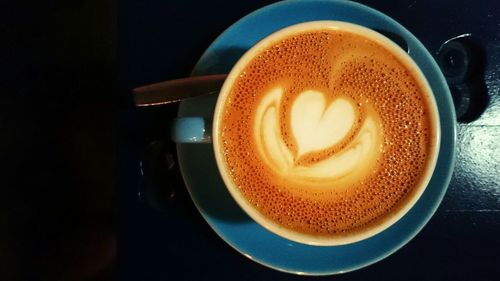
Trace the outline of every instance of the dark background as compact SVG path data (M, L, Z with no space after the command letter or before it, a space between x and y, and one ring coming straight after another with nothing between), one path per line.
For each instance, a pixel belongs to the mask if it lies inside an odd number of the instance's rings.
M108 0L67 1L0 1L0 188L0 280L109 280L112 276L112 267L116 254L115 207L116 177L114 123L118 99L122 97L115 91L116 69L116 4Z
M175 115L176 105L146 110L133 108L129 90L138 85L187 76L206 47L226 28L244 15L273 1L191 1L76 0L33 2L0 2L0 181L0 280L172 280L185 279L296 280L305 278L270 270L245 258L223 242L200 217L179 180L175 167L168 179L162 171L164 154L175 154L166 138L165 128L169 118ZM362 2L387 14L409 29L435 55L443 41L461 34L471 33L474 44L479 46L473 53L481 63L470 79L471 98L482 101L458 128L457 166L448 191L440 208L421 233L395 254L376 264L352 273L313 279L357 280L500 280L500 149L497 143L500 138L500 9L496 1L407 0L403 1L371 0ZM139 162L154 164L155 168L146 170L148 178L140 177Z

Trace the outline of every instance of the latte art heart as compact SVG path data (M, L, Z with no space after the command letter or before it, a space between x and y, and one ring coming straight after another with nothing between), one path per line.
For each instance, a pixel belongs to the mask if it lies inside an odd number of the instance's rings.
M293 134L298 147L298 156L310 152L324 149L333 145L345 137L354 124L355 118L355 113L351 103L341 98L334 100L326 109L326 100L323 94L317 91L309 90L300 94L293 104L291 115L291 125Z
M381 133L381 127L375 122L376 116L367 115L357 129L355 122L358 117L350 99L340 97L334 100L327 106L324 94L314 90L308 90L299 94L292 106L290 119L293 139L297 148L295 154L283 138L280 108L284 90L278 87L269 91L261 101L257 109L254 125L254 138L260 156L273 171L291 181L305 181L315 185L327 184L331 188L337 186L331 181L342 180L343 183L359 179L355 176L368 171L380 153ZM300 163L299 159L306 154L324 154L326 151L327 157L323 157L315 163ZM345 145L332 151L327 150L347 138L351 140Z

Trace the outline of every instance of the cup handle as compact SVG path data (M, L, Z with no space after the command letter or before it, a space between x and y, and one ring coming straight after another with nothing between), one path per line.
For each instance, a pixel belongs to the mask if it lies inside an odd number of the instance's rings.
M178 117L172 121L171 128L171 139L176 143L212 143L211 128L212 125L211 120L201 117Z

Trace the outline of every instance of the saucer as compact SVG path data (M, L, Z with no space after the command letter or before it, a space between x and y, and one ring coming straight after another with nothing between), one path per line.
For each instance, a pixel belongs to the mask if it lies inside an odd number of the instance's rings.
M400 35L408 45L410 55L422 70L434 92L440 115L442 135L437 165L428 187L417 203L403 218L386 230L372 237L353 244L338 246L311 246L287 240L272 233L260 226L242 211L226 189L217 169L212 144L177 144L178 156L183 178L194 203L202 216L217 234L233 248L250 259L274 269L297 274L312 275L325 275L342 273L358 269L377 262L390 255L407 243L422 229L437 209L447 189L453 170L455 159L456 125L455 113L451 96L443 76L432 57L424 47L410 32L386 15L360 4L353 2L314 0L312 1L286 1L270 5L253 12L232 25L213 42L199 60L192 73L196 75L227 73L243 53L261 39L273 32L287 26L306 21L321 20L339 20L359 24L373 29L390 32ZM207 95L183 101L179 107L178 116L202 116L210 119L213 115L217 95Z

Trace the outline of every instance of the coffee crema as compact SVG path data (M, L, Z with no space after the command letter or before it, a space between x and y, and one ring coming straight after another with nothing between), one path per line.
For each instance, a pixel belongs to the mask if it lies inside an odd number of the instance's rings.
M415 74L388 49L370 38L347 31L326 29L298 33L275 42L255 55L244 68L234 82L227 97L220 117L219 142L226 167L231 179L249 203L268 219L289 230L317 236L332 237L361 233L384 222L415 196L416 187L420 185L428 165L433 144L433 125L429 112L429 97Z

